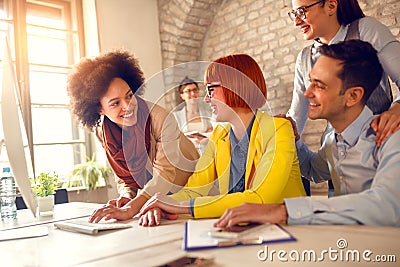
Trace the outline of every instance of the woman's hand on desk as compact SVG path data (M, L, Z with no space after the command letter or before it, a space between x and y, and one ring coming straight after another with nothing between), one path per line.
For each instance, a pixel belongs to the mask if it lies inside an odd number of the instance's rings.
M176 219L178 214L189 214L190 210L189 206L181 203L175 200L170 197L160 193L157 193L145 203L141 209L139 214L140 218L139 220L139 224L144 226L148 226L159 225L162 214L163 216L169 219Z
M95 210L89 219L89 222L98 223L101 219L108 220L112 219L123 220L127 220L132 218L137 212L136 212L130 207L125 206L121 208L118 208L112 205L107 204L101 208Z
M170 220L174 220L178 218L178 215L169 213L163 211L159 208L154 208L147 211L147 212L140 216L139 221L138 219L138 224L142 226L155 226L160 224L161 220L161 218L166 218Z
M93 222L96 223L103 219L106 220L114 219L121 220L127 220L132 218L139 212L141 207L146 203L147 199L144 195L138 195L123 206L119 208L115 206L108 204L99 209L95 210L89 219L89 222Z
M125 197L121 196L123 197L116 198L118 199L113 199L108 201L108 205L111 205L119 208L123 206L128 203L128 202L132 200L131 198Z

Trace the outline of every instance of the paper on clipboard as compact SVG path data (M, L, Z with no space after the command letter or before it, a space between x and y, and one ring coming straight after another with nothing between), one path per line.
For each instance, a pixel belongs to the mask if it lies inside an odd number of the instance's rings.
M292 235L277 224L267 224L262 228L255 232L251 232L247 235L236 240L211 237L208 232L214 229L213 225L218 219L208 219L206 220L188 220L185 224L185 232L183 242L183 249L187 251L190 250L194 250L232 246L241 245L252 245L264 243L285 242L297 240Z

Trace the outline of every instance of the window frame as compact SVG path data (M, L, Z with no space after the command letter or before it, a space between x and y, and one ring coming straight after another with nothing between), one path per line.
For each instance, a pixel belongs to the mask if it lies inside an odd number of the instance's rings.
M29 9L40 13L42 11L46 14L45 6L54 7L58 7L64 16L67 26L64 30L68 36L66 40L67 52L68 57L66 66L48 64L42 66L56 69L59 67L63 68L63 72L70 69L75 62L85 55L83 16L83 11L82 0L2 0L3 8L8 10L10 15L7 19L0 20L9 24L12 30L9 34L12 38L11 43L15 59L15 66L23 118L27 134L33 167L35 174L38 174L35 168L35 147L41 146L62 145L83 145L85 148L85 155L83 159L91 158L96 151L94 135L84 130L83 136L78 140L70 140L42 142L34 142L34 137L32 113L33 108L50 106L54 108L58 105L64 108L68 107L68 104L64 105L54 104L32 103L31 98L30 73L30 66L40 66L40 64L30 63L28 59L28 27L33 26L37 27L38 25L28 23L26 18ZM74 165L83 162L82 155L74 155L73 156ZM72 131L80 131L78 123L74 123L71 127ZM55 27L54 29L62 31L62 29ZM71 120L75 121L71 113ZM53 29L49 25L48 29ZM75 43L74 38L78 39Z

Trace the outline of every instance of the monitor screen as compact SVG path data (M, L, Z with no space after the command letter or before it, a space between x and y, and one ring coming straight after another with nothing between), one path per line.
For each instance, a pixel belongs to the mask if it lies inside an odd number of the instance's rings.
M20 103L18 85L16 77L15 70L12 60L10 46L7 38L3 36L0 47L4 47L2 70L1 107L1 116L4 139L8 160L17 185L26 205L30 208L34 216L36 216L37 203L32 191L29 178L34 178L33 167L31 159L26 130L24 125Z

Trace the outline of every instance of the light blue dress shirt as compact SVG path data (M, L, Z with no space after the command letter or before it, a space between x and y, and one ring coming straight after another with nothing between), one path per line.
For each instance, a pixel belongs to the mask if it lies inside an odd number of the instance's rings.
M335 197L318 201L310 197L285 199L286 206L288 213L288 224L356 224L400 226L400 131L394 132L378 149L375 139L375 133L369 125L374 117L370 109L366 106L360 115L341 134L333 131L326 135L322 146L317 153L310 152L306 145L300 140L296 143L302 175L316 182L326 181L331 176L335 187Z
M382 88L386 88L386 93L389 97L391 94L391 90L387 84L387 75L400 89L400 42L392 34L387 27L372 17L364 17L359 20L359 28L360 40L361 40L371 43L378 52L378 56L385 73L382 78L381 83ZM309 101L304 95L306 88L305 84L307 84L306 80L309 80L309 74L302 73L301 68L301 51L297 58L295 69L294 88L292 102L287 115L293 118L296 122L296 126L300 135L303 131L307 120L308 107ZM344 40L346 36L348 28L348 25L342 26L329 44L337 43ZM312 63L313 65L319 56L316 49L312 49ZM315 40L314 45L316 47L323 45ZM400 101L400 93L399 95L395 101Z

